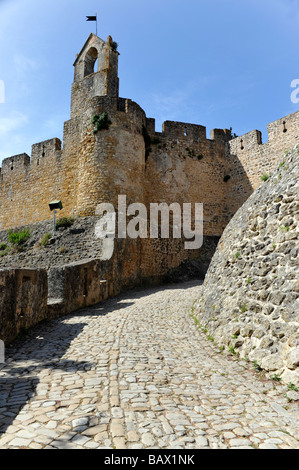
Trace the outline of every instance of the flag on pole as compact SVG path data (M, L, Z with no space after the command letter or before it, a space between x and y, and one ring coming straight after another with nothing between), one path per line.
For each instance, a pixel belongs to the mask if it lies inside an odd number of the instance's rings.
M96 36L97 34L97 12L95 16L86 16L87 20L86 18L86 21L95 21L96 23Z

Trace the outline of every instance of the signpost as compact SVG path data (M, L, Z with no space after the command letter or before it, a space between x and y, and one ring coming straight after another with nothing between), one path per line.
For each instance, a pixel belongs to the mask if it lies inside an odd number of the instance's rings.
M63 208L62 204L60 200L56 201L53 201L49 203L49 205L51 212L53 209L54 213L54 217L53 230L53 236L55 235L56 225L56 209L58 209L62 210Z

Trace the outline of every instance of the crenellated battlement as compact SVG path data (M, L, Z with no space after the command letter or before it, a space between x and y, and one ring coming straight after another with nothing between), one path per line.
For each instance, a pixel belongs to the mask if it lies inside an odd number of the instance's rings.
M249 150L256 149L261 145L279 145L299 138L299 112L295 112L270 123L267 125L268 141L269 142L263 143L262 134L259 130L254 130L235 138L230 141L230 148L232 152L236 152L240 150L245 152Z
M115 203L119 194L126 194L129 202L169 202L191 203L204 202L204 227L206 235L219 236L234 213L261 182L261 175L271 172L278 164L282 154L299 142L299 111L268 124L268 142L263 143L261 131L254 130L233 139L229 129L212 129L208 138L205 125L165 120L160 133L155 130L155 118L148 118L145 112L134 100L119 97L118 58L117 46L109 35L106 42L91 33L74 62L74 80L72 86L70 119L63 125L63 143L57 137L32 145L31 157L24 153L4 159L0 171L0 229L49 219L49 201L56 199L63 200L63 209L59 215L94 215L96 206L101 202ZM94 115L103 116L105 112L107 120L105 128L96 129L93 120Z
M270 123L267 126L268 138L268 142L263 143L262 134L259 130L254 130L236 138L228 142L227 152L230 157L231 162L238 160L238 166L241 165L249 180L253 189L257 188L261 182L261 175L268 174L281 162L281 156L293 147L299 140L299 112L295 112Z
M183 139L195 142L204 141L208 140L206 133L206 127L201 125L175 121L167 121L163 122L162 127L162 132L155 132L155 118L146 118L146 127L149 135L153 137L162 137L172 139ZM231 131L226 129L213 129L210 133L210 140L214 140L226 142L231 139Z
M62 144L61 140L57 138L53 138L53 139L46 140L42 142L34 144L32 147L31 158L31 163L35 162L38 166L40 160L49 157L54 157L52 156L59 157L61 154L62 148Z
M190 124L185 123L181 122L165 121L162 125L162 134L166 137L173 139L180 138L180 139L184 138L189 139L192 141L202 141L206 140L206 127L200 125Z
M1 181L2 180L6 177L11 175L14 170L14 172L19 171L25 171L30 164L30 157L25 153L13 156L7 158L2 161L2 168L0 168Z
M52 139L46 140L32 145L31 157L25 153L6 158L2 162L2 168L0 168L0 184L19 176L30 173L32 166L38 166L42 163L45 164L49 158L60 157L62 153L61 148L62 143L57 137ZM42 164L42 171L47 171L46 167Z

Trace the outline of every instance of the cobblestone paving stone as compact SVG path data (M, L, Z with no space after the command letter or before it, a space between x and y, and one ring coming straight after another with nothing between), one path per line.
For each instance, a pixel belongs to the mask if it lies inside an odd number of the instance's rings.
M134 449L150 448L165 449L237 448L286 449L299 449L299 419L297 395L295 391L290 400L286 386L270 380L255 372L251 364L219 350L196 326L190 315L193 302L200 296L201 287L196 281L182 284L125 293L100 305L82 310L56 320L42 323L31 330L6 350L6 363L0 370L0 448L65 449L129 448Z

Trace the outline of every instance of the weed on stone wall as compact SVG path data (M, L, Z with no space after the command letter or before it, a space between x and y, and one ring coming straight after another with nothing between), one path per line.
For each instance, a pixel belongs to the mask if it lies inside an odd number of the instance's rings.
M101 115L97 114L94 114L92 117L92 122L94 125L95 126L93 132L95 135L99 130L109 129L111 122L109 119L108 114L105 112L104 111Z

